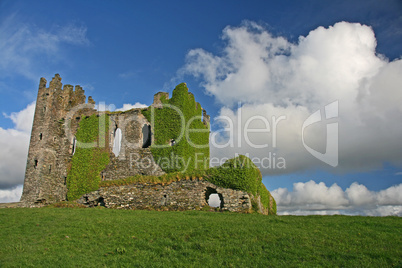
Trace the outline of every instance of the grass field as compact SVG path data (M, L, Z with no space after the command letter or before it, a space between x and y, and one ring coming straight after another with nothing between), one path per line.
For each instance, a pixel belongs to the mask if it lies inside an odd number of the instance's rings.
M13 209L0 209L0 267L177 267L221 267L292 267L296 266L315 267L402 267L402 219L395 217L307 216L266 216L255 214L241 214L197 211L177 212L135 211L100 209L62 208L46 208L30 209L17 208Z

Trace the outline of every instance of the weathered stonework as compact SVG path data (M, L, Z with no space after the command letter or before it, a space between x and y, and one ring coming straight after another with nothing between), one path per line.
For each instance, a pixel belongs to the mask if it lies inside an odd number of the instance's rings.
M144 135L143 129L150 129L150 124L147 120L141 113L141 109L134 109L120 113L113 113L109 114L110 121L109 134L109 148L114 148L116 132L119 128L122 134L121 137L121 146L118 156L110 152L110 163L101 174L102 180L114 180L121 179L139 174L142 175L148 175L159 176L165 174L159 166L155 162L151 152L147 145L147 144L152 144L152 132L148 135Z
M164 92L159 92L154 95L154 98L152 106L155 108L162 108L162 103L161 99L162 97L166 99L169 99L169 97L168 93Z
M149 147L154 143L154 137L152 132L151 125L142 113L142 109L133 109L122 112L99 112L94 109L95 101L89 96L87 104L83 89L79 86L66 85L62 87L61 78L57 73L47 87L47 80L41 77L39 87L26 169L23 193L21 199L21 206L35 207L67 200L67 194L66 180L77 144L75 136L79 127L79 122L94 114L108 113L109 117L109 127L105 137L105 147L109 152L109 163L99 175L103 181L118 180L137 175L145 175L158 176L165 174L161 167L156 163ZM257 204L259 213L268 214L268 209L264 209L259 197L250 196L247 192L219 187L198 177L197 179L182 180L169 183L137 183L121 186L102 187L96 191L83 195L78 202L88 207L97 206L104 206L108 208L127 209L193 210L202 208L208 205L207 201L210 195L214 193L218 194L221 200L220 209L224 211L241 212L249 212L253 209L252 204ZM151 106L155 108L162 108L161 98L169 100L169 93L160 92L154 95L154 101ZM209 129L210 117L202 108L202 121Z
M200 179L193 180L183 180L172 182L167 184L157 183L136 183L128 185L118 186L103 187L98 190L85 195L78 200L79 203L89 207L100 206L117 209L147 209L170 210L193 210L200 209L208 205L207 201L210 194L217 193L221 199L221 210L235 212L251 212L251 199L247 192L219 187L207 181Z

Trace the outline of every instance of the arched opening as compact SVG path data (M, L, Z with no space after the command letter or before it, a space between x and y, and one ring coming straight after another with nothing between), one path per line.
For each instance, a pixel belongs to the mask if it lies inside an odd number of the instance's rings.
M142 148L148 148L151 144L151 126L146 124L145 124L142 129L143 139L143 143Z
M224 204L223 198L222 194L218 193L215 188L207 187L205 194L205 199L207 203L210 207L221 208L223 208Z
M120 128L118 128L115 130L114 139L113 148L113 152L117 157L119 154L121 149L121 145L122 133Z

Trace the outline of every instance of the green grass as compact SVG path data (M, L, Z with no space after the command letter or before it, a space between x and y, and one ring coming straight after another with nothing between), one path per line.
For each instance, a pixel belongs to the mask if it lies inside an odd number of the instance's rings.
M141 211L71 208L48 208L28 209L17 208L13 209L0 209L0 267L167 267L205 267L293 267L297 266L312 267L402 267L402 218L392 217L308 216L265 216L257 214L242 214L196 211L174 212Z

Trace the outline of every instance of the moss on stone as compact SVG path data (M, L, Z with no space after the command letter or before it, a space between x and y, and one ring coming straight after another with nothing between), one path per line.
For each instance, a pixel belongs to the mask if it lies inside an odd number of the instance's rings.
M71 161L71 167L69 170L67 178L67 186L68 190L67 195L67 200L76 200L84 194L98 189L101 178L100 177L100 173L106 166L109 162L108 144L106 132L108 134L109 121L109 117L104 114L99 117L95 114L87 118L82 119L79 124L79 128L76 133L77 147ZM99 129L104 130L106 133L99 133Z
M166 173L181 171L186 173L197 169L202 170L208 169L209 165L209 127L204 125L201 120L202 116L202 111L201 106L196 104L193 94L189 93L186 84L182 83L177 86L173 91L172 98L168 99L162 94L160 100L164 108L150 108L141 112L152 123L152 127L154 138L154 142L151 148L152 153L156 161Z
M100 187L105 187L127 185L134 183L164 183L168 184L177 181L184 180L203 179L212 183L219 187L228 188L236 190L241 190L247 192L255 197L252 201L254 211L258 211L258 205L256 197L260 196L260 200L264 210L267 210L269 215L276 215L276 205L275 200L262 182L262 176L257 166L247 157L243 155L241 155L235 158L227 160L222 166L201 170L194 170L185 173L177 172L168 173L161 176L152 176L138 175L119 180L106 181L100 182Z
M228 160L222 165L218 167L212 168L208 170L209 178L210 181L215 184L222 187L243 190L250 193L254 195L258 195L261 188L262 178L261 174L259 170L255 164L247 157L243 155L239 155L239 156Z

